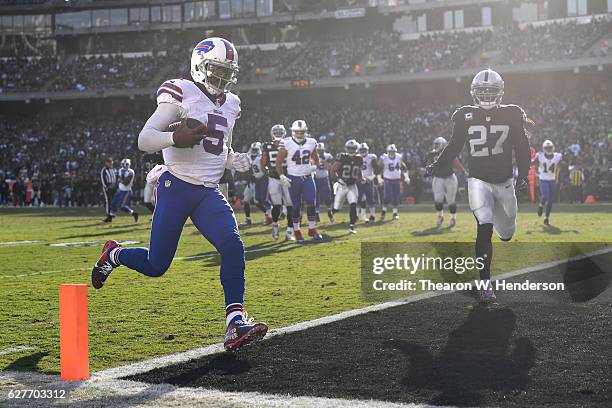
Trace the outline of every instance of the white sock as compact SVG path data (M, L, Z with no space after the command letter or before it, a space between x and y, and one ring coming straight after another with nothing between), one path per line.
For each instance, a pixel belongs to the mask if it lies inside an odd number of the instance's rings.
M376 209L374 208L376 207L371 207L370 210L370 214L371 216L375 216Z
M398 213L398 209L397 208L393 208L393 214L397 214Z
M309 221L311 220L308 221L309 229L315 229L316 227L316 221Z
M122 248L113 248L109 253L109 257L112 265L116 266L120 266L121 265L118 258L117 253Z

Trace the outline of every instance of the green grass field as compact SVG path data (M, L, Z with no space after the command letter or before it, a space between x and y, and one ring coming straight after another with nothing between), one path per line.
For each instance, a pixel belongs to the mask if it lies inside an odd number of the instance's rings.
M35 346L35 350L0 355L0 369L28 369L52 372L59 372L58 285L62 283L90 283L91 264L97 259L102 243L110 238L126 241L137 241L148 246L149 216L143 216L140 223L134 224L131 217L118 217L112 225L101 224L101 209L0 209L0 350L21 345ZM152 357L220 342L224 331L224 305L218 270L219 260L210 244L203 239L190 223L184 229L177 255L169 271L162 278L148 278L122 267L115 271L101 291L89 290L90 366L94 371ZM268 227L256 226L244 230L242 234L247 250L247 282L246 307L250 314L274 327L280 327L367 305L360 292L360 242L427 242L431 241L474 242L475 228L472 214L464 210L460 212L456 229L439 233L431 229L436 218L429 208L420 207L401 213L401 220L360 227L357 235L350 235L343 224L329 225L324 221L321 229L328 242L303 246L271 240ZM523 242L612 242L612 214L608 205L553 213L554 227L544 228L534 211L519 213L516 241ZM531 253L516 258L516 268L549 261L555 256L547 253ZM346 221L347 214L338 214L338 221Z

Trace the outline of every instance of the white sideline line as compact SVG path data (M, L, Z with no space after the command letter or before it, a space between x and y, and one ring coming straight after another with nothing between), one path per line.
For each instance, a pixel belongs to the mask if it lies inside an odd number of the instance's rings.
M45 242L46 241L38 240L24 240L22 241L4 241L0 242L0 245L5 245L10 246L15 245L28 244Z
M93 374L91 378L102 379L119 378L143 373L158 368L169 366L210 355L223 352L223 344L219 343L155 358L131 364L99 371ZM277 336L292 333L327 324L364 314L424 300L456 292L457 291L438 291L423 293L406 298L342 312L337 314L299 323L281 328L270 330L264 340ZM612 248L607 248L561 260L554 261L509 272L493 277L493 281L506 279L525 274L558 266L566 263L612 252Z
M0 350L0 355L5 355L14 353L22 351L31 350L35 349L35 347L31 346L16 346L14 347L8 348Z
M130 406L163 407L267 407L308 408L312 407L369 408L443 408L426 404L402 403L373 400L366 400L266 394L255 392L230 392L213 389L175 386L168 384L152 384L118 379L92 380L81 382L62 382L58 375L51 375L29 372L5 371L0 373L0 395L2 394L4 381L6 390L15 389L47 389L66 390L66 403L77 405L103 407ZM22 399L17 407L41 407L41 400ZM56 406L54 401L49 400L49 405L42 404L42 406Z

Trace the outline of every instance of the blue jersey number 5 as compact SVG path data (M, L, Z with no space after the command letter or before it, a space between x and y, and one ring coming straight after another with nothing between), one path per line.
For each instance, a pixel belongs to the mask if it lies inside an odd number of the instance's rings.
M207 130L207 134L203 141L203 147L206 152L219 156L223 151L224 132L216 127L221 126L227 127L227 119L222 116L212 114L208 114Z

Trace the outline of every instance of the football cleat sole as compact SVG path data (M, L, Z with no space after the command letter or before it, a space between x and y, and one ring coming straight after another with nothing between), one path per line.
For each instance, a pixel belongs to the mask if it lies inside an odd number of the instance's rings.
M258 323L250 330L243 336L231 342L224 344L225 350L229 352L236 351L241 348L255 343L263 339L267 333L268 329L268 326L262 323Z

